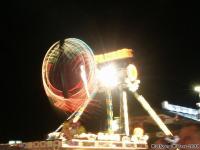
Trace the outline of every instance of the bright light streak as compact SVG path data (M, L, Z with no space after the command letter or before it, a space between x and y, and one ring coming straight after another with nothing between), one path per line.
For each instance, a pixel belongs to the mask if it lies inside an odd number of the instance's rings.
M139 93L134 92L134 95L139 102L140 102L143 107L149 114L152 118L157 124L160 128L165 134L165 135L170 136L168 135L173 135L169 129L167 127L156 113L145 99L143 96L138 94Z
M90 96L88 88L87 79L85 69L83 65L80 66L81 72L81 77L84 84L84 87L86 91L86 93L89 99Z
M88 89L87 80L86 73L83 65L80 66L81 72L81 79L82 77L84 87L87 94L87 96L88 98L79 110L74 119L73 120L74 123L78 121L86 108L88 105L91 99L90 94Z
M109 65L104 67L100 69L97 75L98 80L99 78L100 83L104 85L104 86L108 88L112 88L116 86L117 86L118 82L118 76L116 68L111 64Z
M95 61L97 64L102 63L108 62L110 61L122 59L129 58L133 57L133 51L132 49L128 49L124 48L124 49L117 50L112 52L106 53L105 54L95 55Z
M124 115L124 119L125 123L124 121L125 125L125 132L128 137L129 135L129 126L128 113L127 100L127 95L125 91L123 91L123 103Z

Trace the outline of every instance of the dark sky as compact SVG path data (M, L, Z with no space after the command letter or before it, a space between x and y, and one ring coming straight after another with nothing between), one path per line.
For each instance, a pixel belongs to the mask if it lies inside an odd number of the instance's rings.
M43 89L41 77L41 69L43 57L50 46L55 42L61 39L71 37L78 38L84 41L93 49L94 53L98 53L123 48L132 48L135 53L134 61L139 71L139 77L141 80L140 93L146 97L152 106L159 109L162 101L167 99L171 103L194 107L198 99L197 94L193 91L193 87L196 83L200 84L199 35L199 10L198 5L189 1L186 3L167 0L144 1L129 3L124 1L120 2L115 1L106 3L98 2L78 2L74 1L68 2L64 1L46 2L42 0L38 2L34 1L19 1L3 5L5 11L2 10L3 20L1 21L3 34L1 35L3 44L1 58L1 87L3 91L1 92L0 135L0 142L6 142L10 139L14 139L26 141L40 139L44 138L47 133L55 129L62 122L65 117L62 113L56 110L51 106ZM94 116L91 113L90 119L86 120L87 128L93 128L88 124ZM130 106L130 110L136 110L135 106Z

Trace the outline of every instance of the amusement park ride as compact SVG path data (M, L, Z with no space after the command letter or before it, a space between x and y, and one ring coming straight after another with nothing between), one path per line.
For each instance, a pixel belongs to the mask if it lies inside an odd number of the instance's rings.
M198 102L196 103L197 109L194 109L181 106L177 105L169 104L168 101L164 101L163 103L162 101L162 108L170 112L186 118L188 118L192 120L200 122L200 101ZM195 86L194 89L194 91L198 93L199 99L200 100L200 86Z
M181 106L177 105L170 104L166 101L165 100L162 104L163 109L168 110L170 112L186 118L196 121L200 122L200 105L199 105L200 103L197 103L197 105L198 109L194 109Z
M73 38L69 38L64 40L56 42L46 53L42 66L42 78L45 91L51 103L56 107L66 112L71 112L71 116L67 120L71 121L75 123L79 120L90 102L93 100L95 95L100 89L104 91L106 95L107 124L108 128L106 133L99 132L98 134L89 134L85 133L80 135L76 135L71 139L65 139L59 131L63 126L63 124L53 132L48 134L48 140L39 142L25 143L25 147L28 149L32 149L35 145L42 147L42 142L44 147L48 147L50 142L54 143L57 142L57 148L60 149L132 149L148 149L148 135L145 135L143 129L140 128L135 130L133 135L130 134L129 125L129 121L127 101L127 91L131 92L135 98L149 114L163 132L168 137L173 137L173 135L144 97L137 92L139 86L140 80L138 79L137 70L132 61L134 54L131 49L123 49L95 56L89 46L81 40ZM120 132L115 132L113 124L114 124L113 108L112 103L112 96L111 92L116 87L120 92ZM123 62L123 66L118 62Z
M49 99L55 106L64 111L69 111L73 114L67 119L77 122L88 105L92 100L99 89L104 89L106 96L107 118L107 122L108 128L106 133L100 133L86 140L77 139L65 140L64 145L68 147L84 146L88 147L88 142L90 142L90 147L102 149L102 148L133 149L147 149L148 147L147 141L149 136L145 135L130 135L129 127L127 99L127 95L126 91L128 90L133 93L134 96L137 100L149 114L165 134L167 136L171 136L173 135L156 113L142 95L138 94L137 89L138 91L140 80L138 80L137 70L132 61L133 53L132 49L123 49L107 53L106 54L94 55L89 46L81 40L73 38L69 38L54 44L47 52L44 59L42 69L42 76L44 88ZM113 127L113 114L111 90L115 88L119 88L120 94L120 106L121 104L120 113L120 120L121 133L115 133ZM49 134L49 140L62 128L62 124L55 132ZM118 60L125 62L123 65L118 64ZM90 134L84 134L86 137ZM75 136L79 138L79 135ZM77 142L70 142L75 141Z

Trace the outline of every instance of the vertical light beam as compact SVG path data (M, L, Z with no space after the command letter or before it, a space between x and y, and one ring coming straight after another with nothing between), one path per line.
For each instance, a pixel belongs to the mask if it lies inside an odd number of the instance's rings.
M86 108L88 105L91 99L90 94L88 89L87 80L86 73L84 68L82 64L80 67L81 71L81 76L85 90L88 98L87 99L84 103L80 108L75 116L73 120L74 123L78 121Z
M123 104L124 114L124 118L125 132L126 135L129 136L129 121L128 114L127 99L127 94L124 90L122 94L123 96Z

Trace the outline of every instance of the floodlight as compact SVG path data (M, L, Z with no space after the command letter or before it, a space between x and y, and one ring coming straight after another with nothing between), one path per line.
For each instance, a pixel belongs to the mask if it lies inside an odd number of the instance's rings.
M106 66L105 66L99 70L97 76L99 80L102 85L108 88L112 88L117 86L118 82L118 75L117 70L115 66L111 64L110 64Z

